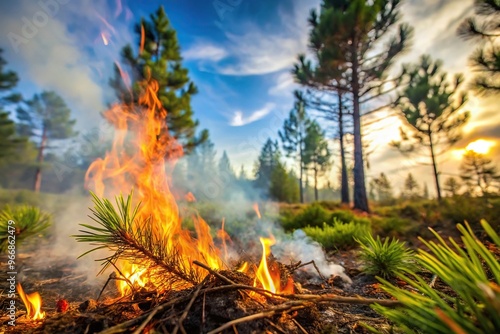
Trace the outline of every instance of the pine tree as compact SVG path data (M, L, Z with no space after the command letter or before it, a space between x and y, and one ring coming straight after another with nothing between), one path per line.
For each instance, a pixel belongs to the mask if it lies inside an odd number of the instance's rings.
M448 196L452 197L457 196L461 186L458 181L455 177L449 177L445 180L444 185L444 189Z
M308 126L306 130L305 144L304 147L304 166L305 166L313 171L314 185L314 193L315 201L319 201L318 194L318 177L324 174L331 166L331 154L324 132L316 121L312 121Z
M9 71L4 68L7 63L2 56L3 49L0 49L0 159L6 158L16 153L16 149L26 141L16 135L15 123L9 117L9 113L2 109L8 104L18 102L21 97L17 94L13 94L12 91L17 84L19 79L16 73L12 71Z
M299 56L299 63L294 70L299 82L321 91L340 91L347 95L352 102L352 110L354 145L354 208L369 212L365 181L365 171L361 127L361 105L371 101L397 87L399 79L392 80L387 77L387 73L393 63L395 58L406 49L411 32L410 28L405 24L398 25L395 36L388 36L388 32L392 31L400 16L398 10L399 0L322 0L320 14L313 10L309 20L312 27L310 34L310 46L315 58L316 66L313 70L311 61L306 61L304 56ZM392 82L394 88L387 89L387 82ZM381 109L376 107L372 112Z
M296 100L293 108L290 112L288 119L285 120L283 126L283 131L279 131L279 136L282 142L283 148L288 157L292 157L298 162L299 170L299 181L300 203L304 202L303 178L304 166L304 148L306 133L306 129L310 121L307 116L304 101L300 98L300 94L296 94Z
M255 173L255 187L259 189L263 190L266 195L269 195L269 191L271 182L271 178L273 171L278 165L280 162L281 155L279 151L278 142L276 141L273 142L269 137L261 150L261 151L256 164Z
M281 202L285 202L290 203L297 202L299 198L299 189L297 181L295 177L292 173L287 171L283 163L279 161L272 171L271 176L269 190L270 197L274 200Z
M469 112L462 112L462 108L467 99L465 94L459 91L463 80L463 75L456 75L452 83L448 82L447 74L441 70L441 61L434 62L428 55L422 55L419 65L407 66L408 85L396 102L395 109L399 111L404 123L404 129L401 129L401 140L390 143L404 153L411 153L423 148L428 149L433 170L438 201L442 198L439 177L437 157L460 139L460 127L465 124L469 117Z
M476 17L467 18L460 26L457 33L465 39L474 39L479 42L479 46L474 52L470 58L473 70L476 72L474 83L474 88L481 93L500 93L500 26L499 22L500 14L500 2L497 0L475 0L474 5Z
M417 182L413 176L410 172L404 182L403 197L409 199L415 199L419 197L420 197L419 192L419 186Z
M44 161L45 150L50 147L49 143L54 140L66 139L76 135L76 133L73 128L76 121L71 119L71 111L68 107L63 99L56 93L52 91L45 91L40 94L35 94L31 100L25 101L26 107L21 107L17 109L17 117L19 121L19 129L20 133L29 137L34 137L39 139L37 163L38 163L35 174L34 189L36 192L40 191L42 178L42 165Z
M469 188L472 194L477 193L481 196L483 196L489 193L492 187L498 188L500 180L500 175L495 164L488 158L484 155L471 150L469 150L464 154L462 163L460 166L461 175L459 175Z
M189 78L187 69L182 66L182 57L175 30L172 27L163 7L162 5L154 14L150 15L149 20L142 18L140 23L135 26L135 30L138 40L137 55L131 45L124 46L121 54L123 62L127 65L130 71L125 74L124 69L115 64L115 75L110 81L111 87L115 89L118 98L126 103L134 102L138 105L138 98L141 94L139 82L150 77L157 81L159 86L158 97L168 114L166 119L170 133L183 145L185 152L189 153L195 147L208 139L208 130L203 130L198 137L195 132L199 122L193 118L194 114L191 105L191 97L199 91L195 85ZM130 78L130 87L128 87L127 78Z
M388 205L393 204L394 198L392 186L390 182L385 173L381 173L378 178L373 178L369 185L373 188L373 193L375 194L377 199L380 204L384 205Z
M232 183L236 178L236 176L233 170L228 156L226 152L224 150L223 154L220 159L218 165L218 171L220 178L225 181L224 182L228 183Z

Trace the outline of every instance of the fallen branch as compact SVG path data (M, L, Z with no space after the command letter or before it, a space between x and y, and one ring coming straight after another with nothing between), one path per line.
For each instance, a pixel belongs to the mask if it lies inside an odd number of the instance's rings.
M297 303L290 302L273 308L271 308L265 311L248 316L240 318L230 321L223 325L207 333L208 334L214 334L219 333L226 329L241 323L249 322L255 320L272 316L279 312L299 310L305 308L307 303L300 303L303 305L294 305Z

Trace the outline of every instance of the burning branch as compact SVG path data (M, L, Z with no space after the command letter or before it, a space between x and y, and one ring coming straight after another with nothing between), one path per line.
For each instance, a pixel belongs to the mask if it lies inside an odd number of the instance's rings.
M167 245L163 239L155 234L149 222L137 222L137 216L140 206L132 207L132 192L125 200L123 196L116 197L117 210L109 200L99 198L92 193L95 208L91 210L93 214L92 219L101 226L96 226L80 224L88 230L80 230L83 234L74 236L78 242L88 242L96 247L84 253L80 257L97 250L107 248L114 254L96 261L102 261L103 268L100 273L120 260L127 261L138 268L146 268L145 272L139 276L144 285L150 283L158 289L167 289L193 286L200 282L204 276L185 262L179 254L176 245ZM126 278L130 280L134 275Z

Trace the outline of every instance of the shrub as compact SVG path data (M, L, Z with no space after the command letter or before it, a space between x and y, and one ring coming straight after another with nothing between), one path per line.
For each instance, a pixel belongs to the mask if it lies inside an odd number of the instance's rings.
M335 219L332 226L323 223L323 228L317 227L307 227L302 230L314 240L321 244L326 250L337 249L349 249L357 246L355 239L359 239L363 238L370 233L370 227L362 224L356 224L355 222L343 223Z
M379 276L388 279L402 273L406 270L411 270L415 269L414 252L406 247L404 242L401 242L395 239L390 240L386 237L383 243L378 235L376 240L370 233L363 240L355 240L359 243L361 250L360 258L362 262L362 270L367 274Z
M288 219L283 219L282 224L285 230L292 230L299 229L307 227L321 227L325 223L331 222L331 213L318 204L315 203L308 206L299 213L293 217L289 217Z
M418 293L400 288L382 279L382 288L402 303L402 307L393 309L374 304L373 308L393 322L406 333L475 333L479 334L500 333L500 267L500 263L492 251L477 239L468 223L457 226L462 235L463 248L450 238L450 246L434 231L432 231L439 243L420 239L431 251L418 250L417 263L439 277L453 292L451 296L430 287L426 281L411 271L399 276L412 287L418 290ZM496 247L500 247L500 237L490 225L483 220L481 224L484 230L493 241ZM374 328L369 329L375 332Z
M372 225L374 229L374 232L383 236L398 237L405 236L409 233L414 231L419 226L415 223L407 219L395 217L373 217L372 220Z
M6 251L10 242L9 237L15 236L16 245L18 245L26 239L43 231L49 227L51 223L51 216L36 207L28 206L16 206L12 207L8 205L0 212L0 253ZM12 220L15 224L8 224Z

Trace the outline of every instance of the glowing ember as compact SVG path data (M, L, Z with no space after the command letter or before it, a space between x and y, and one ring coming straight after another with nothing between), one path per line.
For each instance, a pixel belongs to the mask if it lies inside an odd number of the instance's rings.
M260 212L258 203L254 203L253 206L253 208L259 220L260 218L261 220L261 214Z
M293 282L290 277L284 289L281 289L281 281L280 274L279 270L275 270L278 268L270 268L267 262L267 258L271 252L270 250L271 246L275 244L275 240L273 236L270 238L260 238L263 249L262 259L256 272L256 276L254 282L254 286L258 286L260 284L264 289L269 291L273 293L293 293Z
M35 292L30 294L26 294L22 288L20 282L17 285L17 290L26 308L28 317L33 320L42 320L45 316L45 312L41 312L41 307L42 301L41 297L38 292Z
M128 193L134 187L134 200L142 203L132 227L139 230L143 224L148 224L156 238L164 241L166 254L175 253L181 260L184 268L191 268L201 277L205 277L208 272L191 264L195 260L205 263L216 270L222 267L222 262L212 240L209 227L201 217L194 217L194 223L196 238L192 237L190 232L182 228L178 208L169 186L169 179L166 172L167 165L171 171L176 159L182 155L182 147L174 138L169 135L165 119L167 114L157 96L158 84L155 80L140 83L143 93L137 105L117 104L104 113L104 117L115 126L115 136L111 151L107 153L104 159L99 158L91 164L86 174L86 185L100 197L113 197L121 193ZM122 261L116 265L133 285L142 286L147 283L157 287L162 284L149 277L151 273L145 268L134 267L133 263ZM130 291L127 281L119 280L118 287L123 295Z

